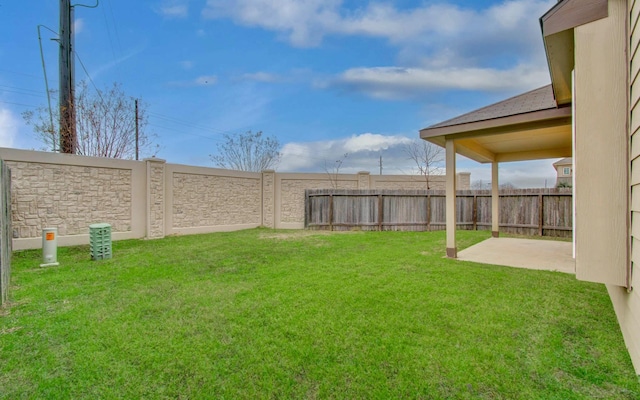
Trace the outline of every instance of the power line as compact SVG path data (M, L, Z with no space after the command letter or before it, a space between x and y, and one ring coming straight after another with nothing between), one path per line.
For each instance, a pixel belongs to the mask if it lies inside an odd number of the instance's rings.
M38 108L39 106L32 105L28 104L12 102L0 100L0 103L3 103L8 104L21 106L33 108Z
M119 33L117 26L117 23L114 14L112 5L111 0L107 0L108 5L110 10L110 13L112 20L115 33L116 39L121 56L123 52L121 43Z
M165 126L159 125L152 123L148 123L148 126L152 126L154 127L161 128L168 131L176 132L191 136L198 137L216 142L220 141L219 140L218 138L214 138L207 136L203 135L199 135L194 133L182 131L172 128L168 128Z
M36 75L15 71L4 69L0 69L0 72L12 73L13 74L20 75L28 77L40 79L42 77Z
M100 91L91 77L84 64L78 54L75 50L74 53L80 64L87 77L96 91L96 92L100 99L103 106L104 107L106 108L106 103L102 95L101 91Z
M0 88L0 92L13 93L19 94L24 96L41 97L47 97L41 94L26 93L19 91L8 89L6 89Z
M149 116L152 116L175 124L197 129L213 133L218 135L226 133L230 133L235 130L231 130L225 131L216 129L202 125L197 124L175 118L152 112L148 112Z
M40 94L42 93L38 90L21 88L12 86L4 85L0 85L0 87L17 90L26 92L30 92L38 94Z
M115 49L113 43L111 35L111 32L107 18L107 17L104 5L103 7L101 7L101 8L105 23L107 35L114 60L116 59Z

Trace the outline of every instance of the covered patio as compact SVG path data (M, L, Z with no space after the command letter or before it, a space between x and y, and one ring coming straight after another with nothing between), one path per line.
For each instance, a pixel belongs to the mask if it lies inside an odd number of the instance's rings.
M492 237L498 239L500 230L499 201L499 163L505 162L572 157L572 111L570 106L558 106L554 97L552 86L548 85L429 127L420 131L421 138L446 149L446 253L449 258L459 258L456 243L456 155L459 154L481 163L490 163L492 167ZM543 241L534 245L503 239L496 241L487 241L478 245L487 249L476 251L472 248L465 250L460 256L473 261L512 266L520 266L518 259L528 258L533 261L538 255L548 254L549 260L538 259L538 265L547 265L547 261L557 260L558 252L564 252L573 260L571 243ZM564 269L568 272L572 272L576 269L568 263L561 267L549 269ZM494 252L494 259L489 259L484 256ZM530 248L527 255L520 253ZM503 255L503 262L496 257Z

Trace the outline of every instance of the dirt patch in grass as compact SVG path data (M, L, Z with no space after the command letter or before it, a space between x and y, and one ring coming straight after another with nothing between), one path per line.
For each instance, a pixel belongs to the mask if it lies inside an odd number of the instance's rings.
M340 234L352 234L363 233L360 231L336 231L316 230L312 231L308 230L292 230L292 231L264 233L259 235L260 239L290 240L292 240L315 236L326 236Z
M18 326L16 327L8 328L0 330L0 335L3 335L12 333L22 329L22 327Z

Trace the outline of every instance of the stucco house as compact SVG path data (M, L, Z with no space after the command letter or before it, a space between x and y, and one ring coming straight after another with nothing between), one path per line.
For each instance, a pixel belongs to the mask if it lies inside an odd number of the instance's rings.
M456 258L455 154L462 154L479 162L492 164L493 178L493 234L499 236L497 182L499 163L518 160L573 157L575 270L577 279L602 283L606 285L636 372L640 373L640 293L633 288L640 283L640 274L633 270L640 261L640 102L640 28L639 24L640 0L561 0L539 19L551 78L551 85L419 131L422 138L445 147L447 164L447 255Z
M553 163L553 167L555 168L557 174L556 183L555 187L562 187L560 186L571 187L573 184L573 162L571 157L567 157Z

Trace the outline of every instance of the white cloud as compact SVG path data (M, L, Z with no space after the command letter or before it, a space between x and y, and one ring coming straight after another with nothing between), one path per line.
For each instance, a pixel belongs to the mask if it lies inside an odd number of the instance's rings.
M539 37L537 18L553 5L554 0L516 0L506 1L480 11L445 3L427 4L407 10L401 10L388 3L370 2L367 6L354 9L344 9L342 0L208 0L202 15L210 19L229 18L242 25L258 27L280 33L294 46L316 46L328 35L353 35L384 38L396 44L418 41L437 45L445 38L456 40L476 40L478 34L484 37L510 34L504 40L520 40L528 35L533 27Z
M426 2L412 8L400 8L392 2L367 2L362 6L349 8L344 0L208 0L203 13L204 17L215 19L228 18L239 24L276 32L293 46L304 47L319 46L326 36L353 36L382 39L397 48L397 66L365 66L349 69L332 78L314 81L315 86L322 88L337 87L383 99L400 99L423 95L427 91L456 89L461 90L502 92L509 94L539 87L549 82L538 18L554 4L555 0L507 0L479 10L443 2Z
M372 97L386 99L397 99L423 95L427 92L443 90L496 91L522 91L542 86L548 83L549 78L546 69L523 65L519 65L511 69L503 70L492 68L440 68L442 69L388 67L358 68L349 69L337 77L321 84L325 86L339 87L364 93Z
M161 15L167 18L186 18L189 12L188 5L189 0L164 0L160 6L156 8L156 12Z
M341 0L208 0L207 5L203 11L203 17L215 19L229 17L238 23L249 26L254 26L283 33L293 45L302 47L319 44L326 33L334 30L330 27L341 21L336 11L341 4Z
M537 188L554 187L556 180L556 172L552 165L557 159L501 163L499 167L499 184L505 184L509 183L519 188ZM481 182L487 186L491 181L491 168L490 164L481 164L458 155L458 168L471 173L471 182Z
M19 121L13 114L10 110L6 109L0 109L0 147L12 147L17 136L18 132Z
M189 60L185 60L180 62L180 65L183 69L188 70L192 69L194 65L194 62Z
M82 32L83 32L85 25L85 20L82 18L78 18L74 20L73 32L74 30L75 34L79 34Z
M378 175L380 158L382 156L383 173L391 175L418 175L414 162L404 152L405 145L416 139L401 135L388 135L365 133L341 139L311 142L292 142L285 144L281 150L282 156L278 171L283 172L313 172L322 173L333 170L337 160L343 160L339 173L355 173L359 171L366 171ZM552 165L557 159L546 160L501 163L499 169L500 183L510 183L520 188L529 188L550 187L555 185L555 171ZM481 164L462 156L457 156L457 172L470 172L472 182L481 181L486 184L491 181L491 165Z
M377 151L384 150L397 145L403 145L411 142L413 140L403 136L387 136L379 134L367 133L358 135L354 135L340 142L342 145L345 151L349 153L354 153L362 151Z
M409 143L413 140L403 135L386 135L370 133L364 133L346 138L334 140L311 142L293 142L285 144L282 149L282 158L278 170L283 171L312 172L324 172L326 167L333 168L336 161L344 159L341 172L350 173L364 170L373 172L379 169L379 157L383 154L385 168L396 170L396 172L403 171L409 172L412 167L411 163L403 152L403 146Z

